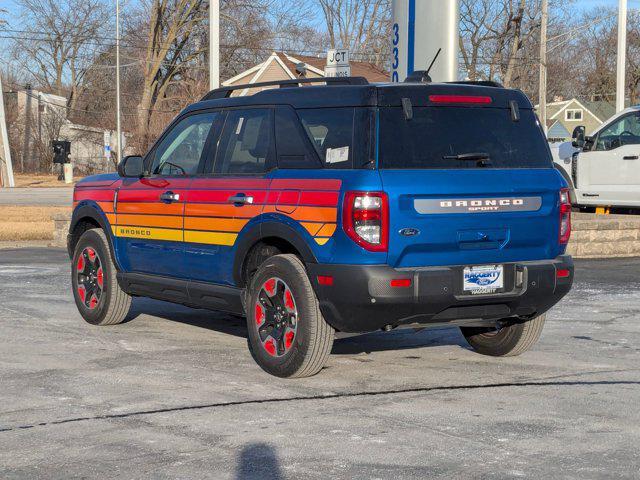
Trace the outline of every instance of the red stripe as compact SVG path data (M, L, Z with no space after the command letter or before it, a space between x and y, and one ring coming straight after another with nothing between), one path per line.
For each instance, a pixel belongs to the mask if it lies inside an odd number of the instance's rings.
M105 187L109 187L116 188L121 181L119 178L115 180L101 181L82 181L77 184L75 188L86 188Z
M306 191L312 190L329 191L335 191L340 190L342 182L341 180L328 179L326 180L302 179L274 179L271 184L271 189L296 189Z
M130 190L122 189L119 191L118 202L160 202L160 197L166 190L151 189L145 190ZM180 196L180 200L183 201L186 197L187 190L177 190L172 188L171 191Z
M249 190L245 189L240 192L236 190L191 190L188 194L188 202L201 203L229 203L229 198L236 195L238 193L243 193L254 198L253 204L264 204L267 197L267 191L263 190Z
M319 206L337 206L339 198L339 192L320 192L306 191L301 193L301 195L299 203L302 205Z
M75 189L73 197L74 201L90 200L99 201L113 201L114 195L114 190L98 190L94 189L80 190Z

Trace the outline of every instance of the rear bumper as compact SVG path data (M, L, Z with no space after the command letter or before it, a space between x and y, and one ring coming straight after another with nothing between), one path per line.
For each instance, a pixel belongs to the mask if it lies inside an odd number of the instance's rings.
M505 264L505 293L477 296L464 295L462 289L463 266L429 267L410 269L394 269L385 265L347 265L311 264L307 267L325 319L336 329L343 332L365 332L378 330L387 326L456 324L477 326L494 324L499 319L529 319L546 312L568 293L573 283L574 268L571 256L561 256L553 260ZM411 279L411 287L391 287L390 282L394 279ZM320 276L333 276L333 285L320 285L316 279ZM557 277L558 270L568 270L568 277Z

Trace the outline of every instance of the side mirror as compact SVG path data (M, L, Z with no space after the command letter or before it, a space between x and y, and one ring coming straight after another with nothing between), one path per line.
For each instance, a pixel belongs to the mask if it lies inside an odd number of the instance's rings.
M144 176L144 166L143 157L138 155L124 157L118 165L117 169L118 173L121 177L128 178L138 178Z
M585 145L585 141L586 129L584 126L579 126L574 129L572 136L573 141L572 142L573 147L582 149Z

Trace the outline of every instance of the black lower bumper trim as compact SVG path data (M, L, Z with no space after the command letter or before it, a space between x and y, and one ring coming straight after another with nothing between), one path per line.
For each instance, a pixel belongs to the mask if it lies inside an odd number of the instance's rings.
M486 325L499 320L532 318L547 311L569 292L573 281L573 262L570 256L561 256L556 259L505 264L504 276L505 288L497 294L471 296L462 291L463 266L433 267L410 269L395 269L385 265L349 265L309 264L307 267L325 319L337 330L352 333L373 331L390 326L395 327L411 324L448 324ZM333 276L333 285L319 285L317 276ZM391 280L406 280L398 286L391 286ZM561 277L556 273L561 270L565 271Z

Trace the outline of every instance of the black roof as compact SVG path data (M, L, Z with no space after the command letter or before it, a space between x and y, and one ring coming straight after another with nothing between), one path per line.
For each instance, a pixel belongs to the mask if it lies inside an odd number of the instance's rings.
M433 105L429 97L433 95L480 96L491 98L491 103L483 106L498 108L508 108L513 100L520 108L529 109L533 108L529 99L519 90L507 89L489 82L474 83L470 82L448 83L366 83L359 81L354 84L336 84L300 87L295 85L296 81L281 85L277 82L269 82L270 85L280 85L280 88L270 88L249 96L230 97L230 90L245 88L260 88L260 84L214 90L201 101L186 107L184 113L207 108L214 108L248 106L289 105L295 108L341 107L350 106L401 106L401 98L409 98L414 106L424 106Z

